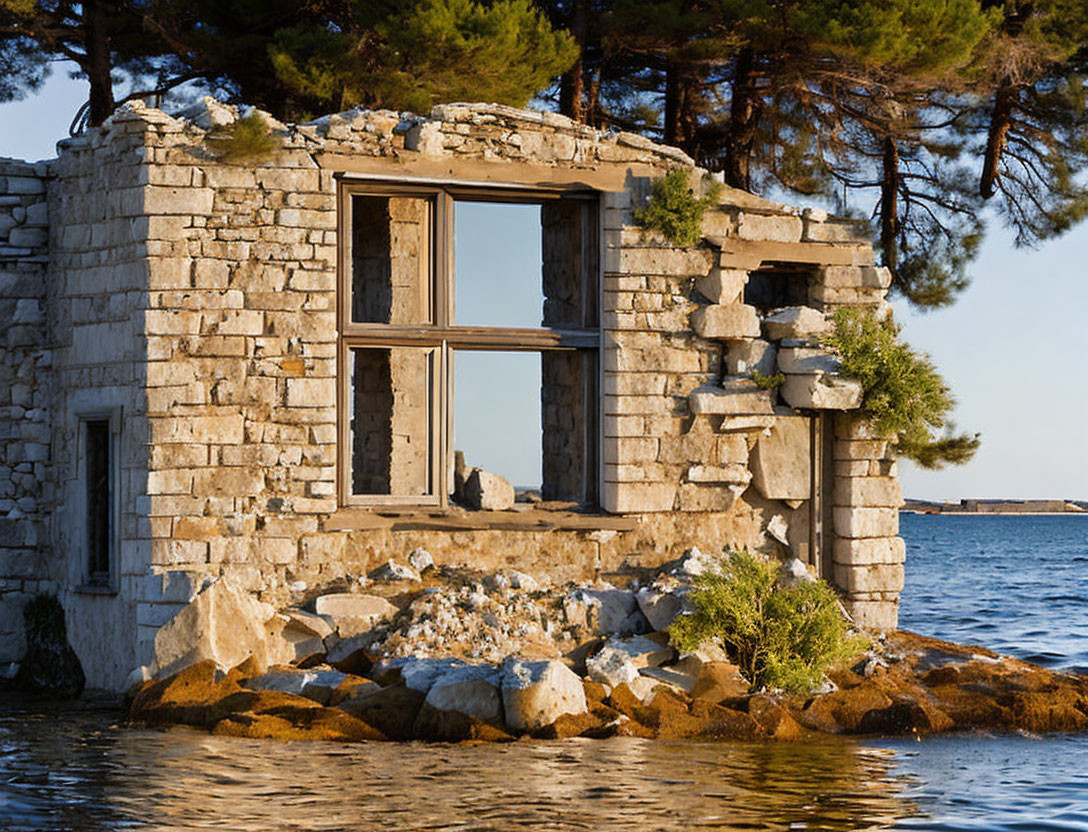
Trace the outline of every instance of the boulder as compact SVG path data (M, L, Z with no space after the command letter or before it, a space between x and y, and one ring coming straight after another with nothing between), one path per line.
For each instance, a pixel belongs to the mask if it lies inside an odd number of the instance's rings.
M498 668L487 665L465 665L451 668L435 679L427 693L425 704L437 710L457 712L485 722L501 723L503 716L503 706L499 689L502 679L502 673Z
M503 663L502 696L506 724L517 731L532 731L554 722L562 715L586 713L588 709L582 680L564 664L556 660L536 661L509 659Z
M328 702L332 692L345 681L347 675L331 668L302 670L286 666L279 666L264 674L246 680L241 683L244 688L252 690L266 690L283 692L303 696L323 704Z
M383 687L364 688L358 693L339 703L338 708L356 717L377 730L387 737L394 740L406 740L413 739L415 735L415 723L425 700L425 694L400 684Z
M318 597L314 603L317 614L331 619L341 639L347 639L370 631L380 623L393 618L398 613L399 609L383 597L365 594L347 593L336 593Z
M409 688L426 694L438 678L455 669L467 666L467 663L459 659L448 658L404 657L405 658L384 659L374 666L370 678L384 685L402 682Z
M649 623L639 608L635 593L627 590L606 588L576 590L572 595L574 599L584 602L588 609L588 626L606 634L617 633L621 634L644 633L650 631Z
M481 510L509 510L515 505L515 490L511 483L503 477L479 468L473 468L466 478L464 489L464 501L469 508Z
M321 615L298 609L290 608L281 612L288 620L285 630L289 628L302 634L321 639L325 638L334 632L334 627Z
M793 339L805 339L830 332L831 326L821 311L807 306L793 306L776 310L764 319L763 326L766 337L770 340Z
M590 680L613 687L623 684L630 684L639 677L638 669L627 655L619 651L611 650L606 648L586 660L587 674Z
M270 646L269 622L275 617L272 608L258 601L230 578L224 576L209 585L159 629L155 636L153 665L159 678L170 675L183 668L209 658L222 668L234 667L250 656L256 656L261 663L266 664Z
M716 268L696 281L696 289L714 304L725 304L730 305L740 301L741 296L748 279L748 272L741 270Z
M806 564L797 558L793 558L782 564L778 581L781 586L792 586L799 583L814 583L816 580L811 574Z
M741 674L738 668L730 662L708 662L702 666L694 686L690 689L690 697L697 699L704 699L715 702L746 695L750 687L748 682Z
M665 631L672 621L684 609L684 600L681 594L674 592L664 592L651 587L643 587L636 593L636 600L641 611L654 631Z
M652 666L640 668L639 672L640 676L647 678L657 683L662 683L688 694L695 686L697 680L695 676L676 671L676 669Z
M418 572L409 566L398 564L393 559L389 559L386 563L372 571L368 576L369 580L379 582L411 581L415 582L420 580L420 576Z
M623 655L637 668L650 667L656 667L672 659L674 655L672 648L655 640L641 636L634 636L622 638L613 637L608 639L600 653L613 652Z

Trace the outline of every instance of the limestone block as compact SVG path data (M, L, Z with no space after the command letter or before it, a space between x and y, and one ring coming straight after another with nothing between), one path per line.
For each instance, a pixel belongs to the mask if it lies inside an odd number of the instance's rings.
M346 638L371 630L382 621L389 620L397 614L398 609L385 598L366 594L342 593L334 593L320 596L315 600L315 612L319 615L331 618L341 637Z
M582 679L560 661L527 661L516 659L507 659L503 664L502 695L506 724L515 730L531 731L550 724L564 714L580 714L588 711Z
M744 491L746 487L742 484L720 484L686 483L681 486L678 492L678 507L680 511L689 512L726 512L732 509L736 500Z
M735 415L772 415L774 411L774 392L760 388L748 380L747 382L727 382L728 386L704 385L695 389L688 397L692 412L696 414Z
M803 230L802 220L799 216L783 215L766 215L747 212L741 212L738 219L737 235L744 240L759 241L796 242L800 240Z
M857 440L880 440L887 439L876 431L870 419L863 414L845 413L836 415L834 421L835 435L836 439Z
M885 600L858 600L847 598L844 603L848 612L858 626L864 629L876 632L890 632L898 629L898 602Z
M771 340L792 339L805 339L828 332L831 326L823 314L817 310L807 306L795 306L779 309L764 319L763 326L767 338Z
M900 537L890 537L886 538L873 538L853 539L841 538L834 540L833 555L834 562L846 565L858 565L884 563L905 563L906 548L904 539Z
M860 408L864 392L860 382L852 379L829 375L802 375L792 374L786 376L786 381L780 389L783 400L792 407L800 409L846 410Z
M700 337L720 339L757 338L760 333L759 318L755 308L741 303L732 303L727 305L716 304L700 307L691 314L691 326Z
M834 486L834 504L841 506L884 507L899 508L903 503L901 483L896 478L886 477L861 477L859 478L836 478Z
M639 607L654 631L664 631L672 621L684 608L683 596L678 593L660 591L650 587L643 587L636 593L636 599Z
M776 347L763 339L754 339L732 340L728 342L725 359L727 373L731 375L747 375L755 371L768 376L773 375L775 371L777 352Z
M732 416L723 420L719 428L720 432L724 434L743 433L761 433L772 427L777 417L773 416Z
M490 723L501 722L503 715L503 705L499 690L503 673L497 668L485 665L466 665L451 668L437 677L428 690L425 703L437 710L460 713Z
M723 483L747 485L752 479L752 474L747 465L738 464L718 465L692 465L687 469L686 477L689 482L700 483Z
M749 466L752 472L752 484L766 499L805 500L811 497L811 421L808 417L779 417L768 433L760 437L751 452Z
M748 279L748 273L742 270L728 269L714 267L709 274L699 279L696 283L696 288L700 293L714 304L733 304L739 301Z
M862 440L858 441L848 440L837 440L834 444L833 456L836 461L861 460L869 461L882 459L886 455L888 442L879 440Z
M327 407L336 403L336 381L332 378L291 378L286 381L287 389L287 405L293 407Z
M497 474L485 471L479 468L473 468L466 479L464 489L464 498L466 503L470 508L482 510L507 510L513 507L515 500L515 493L513 485L507 480Z
M677 485L668 483L640 483L628 482L624 483L605 481L603 492L603 502L605 510L612 513L631 513L672 511L676 502Z
M186 215L205 216L212 212L215 192L212 188L177 188L153 186L142 189L143 205L140 214Z
M628 634L647 631L647 623L638 606L634 592L628 590L612 589L587 589L575 591L569 598L586 604L587 610L587 626L601 633L610 634Z
M904 585L904 564L843 565L835 564L833 568L835 584L847 592L900 592Z
M780 347L777 353L777 361L778 369L783 373L794 374L837 373L841 367L841 361L835 356L820 348L805 347Z
M265 624L272 618L273 610L255 599L230 578L223 577L205 589L156 632L154 640L154 666L159 677L169 675L202 660L213 659L221 668L232 668L251 655L262 658L269 645L269 634Z
M890 538L899 534L899 513L897 509L889 508L858 508L836 507L833 510L833 524L835 533L842 538Z

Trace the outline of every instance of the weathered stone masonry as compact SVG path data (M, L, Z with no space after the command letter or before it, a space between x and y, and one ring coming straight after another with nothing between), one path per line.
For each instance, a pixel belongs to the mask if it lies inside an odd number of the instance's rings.
M69 615L69 630L93 686L119 688L131 669L147 662L154 634L209 577L227 573L271 603L297 602L314 588L364 575L380 563L423 545L441 562L513 567L559 580L588 578L666 562L688 548L751 547L800 557L839 586L854 617L869 627L894 627L904 548L896 533L900 492L886 444L850 415L859 392L810 341L827 324L820 313L849 302L883 307L888 281L856 227L813 211L802 213L727 189L705 220L701 244L680 249L635 226L633 215L655 177L691 161L680 152L628 134L606 135L555 116L491 106L444 105L425 118L355 111L288 128L277 124L284 147L255 165L222 163L203 143L208 128L236 116L213 101L183 119L129 104L98 129L62 144L59 159L44 165L0 162L0 305L5 322L0 371L0 662L21 655L21 604L40 588L58 588ZM347 181L406 181L589 191L598 194L601 248L600 514L384 510L340 507L337 489L337 189ZM85 501L79 419L108 412L118 425L116 557L110 587L85 587ZM545 420L562 425L563 407L548 407L571 377L558 360L545 370ZM752 369L788 379L778 392L761 389L751 381ZM552 464L560 481L573 464L556 450Z

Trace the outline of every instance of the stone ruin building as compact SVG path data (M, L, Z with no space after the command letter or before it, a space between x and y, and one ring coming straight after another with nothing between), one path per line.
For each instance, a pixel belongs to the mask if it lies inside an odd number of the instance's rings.
M132 669L146 663L156 633L210 576L227 575L273 604L425 546L438 563L511 567L556 580L607 578L671 560L693 545L705 551L747 547L798 558L835 585L859 625L894 629L904 572L896 462L854 415L862 393L814 343L835 306L858 303L884 309L889 273L875 266L864 227L814 210L798 211L726 187L705 217L698 245L678 248L634 221L653 180L680 166L701 177L686 154L631 134L598 132L555 115L486 105L445 105L425 117L356 110L294 127L270 122L283 145L256 162L224 159L207 137L237 117L233 110L210 100L176 117L134 103L121 108L101 127L59 144L59 158L37 164L0 159L0 664L18 660L24 648L21 608L37 591L57 592L67 613L69 635L92 687L119 689ZM452 362L463 350L502 350L539 355L541 427L523 438L540 449L540 495L511 505L505 482L454 454ZM463 202L535 206L541 243L540 276L483 275L484 282L523 279L540 288L536 327L479 320L455 303L453 218ZM752 372L786 375L777 389L756 385ZM495 408L502 407L503 379L495 379Z

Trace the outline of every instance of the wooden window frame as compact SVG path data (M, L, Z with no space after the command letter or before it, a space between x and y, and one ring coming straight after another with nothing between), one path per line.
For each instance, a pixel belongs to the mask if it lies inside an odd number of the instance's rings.
M601 305L601 216L597 191L579 189L495 188L429 182L418 184L341 178L337 193L338 243L336 309L337 331L337 499L341 508L424 507L449 508L452 452L452 376L449 356L456 350L520 351L541 353L553 350L593 351L596 359L587 395L585 490L588 502L599 500L600 450L601 342L599 312ZM454 283L453 216L455 202L466 201L541 205L559 199L582 201L582 326L562 328L514 328L491 326L461 326L453 324ZM416 497L401 495L360 495L352 493L350 420L352 416L350 362L351 349L366 348L413 347L435 351L429 432L432 493ZM408 325L357 322L352 320L353 257L352 199L356 196L405 197L431 200L429 227L430 324Z

